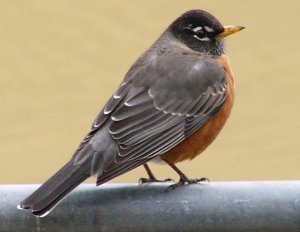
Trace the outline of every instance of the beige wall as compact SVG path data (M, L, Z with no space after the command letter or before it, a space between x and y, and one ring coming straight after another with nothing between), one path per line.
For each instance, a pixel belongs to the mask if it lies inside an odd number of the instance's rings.
M300 45L300 2L296 0L258 1L231 0L223 1L141 1L137 0L107 1L16 1L9 0L0 2L0 142L0 183L29 183L42 182L67 161L88 129L95 116L117 86L132 63L155 40L171 21L188 9L199 8L207 10L217 16L224 24L244 25L248 29L228 39L226 53L230 56L236 76L236 101L230 120L214 144L198 158L191 162L185 162L179 166L191 176L203 176L216 180L296 179L300 177L300 102ZM135 181L145 174L141 167L113 181ZM159 177L176 177L168 167L154 166Z

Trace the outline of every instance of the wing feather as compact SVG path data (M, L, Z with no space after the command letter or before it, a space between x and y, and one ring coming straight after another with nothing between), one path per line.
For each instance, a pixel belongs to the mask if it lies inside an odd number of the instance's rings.
M200 128L218 112L226 97L226 75L223 67L215 59L191 54L186 56L178 55L178 51L172 54L173 51L166 51L162 54L155 54L154 50L144 55L129 71L120 87L110 99L95 121L90 132L82 142L81 147L85 146L99 129L106 125L111 136L118 148L113 160L104 170L103 174L98 177L97 184L101 184L110 179L142 164L171 149Z

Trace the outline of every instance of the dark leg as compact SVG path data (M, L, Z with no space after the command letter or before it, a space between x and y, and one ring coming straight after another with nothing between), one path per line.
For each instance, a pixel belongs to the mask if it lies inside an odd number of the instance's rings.
M144 167L148 175L150 181L151 180L156 180L156 179L154 175L149 167L147 163L146 164L145 162Z
M191 179L186 176L181 170L172 163L166 160L163 160L179 175L180 179L179 182L175 184L170 186L171 189L173 189L181 185L185 185L192 184L205 181L210 181L206 178L192 179Z
M139 183L143 184L144 183L159 182L164 182L173 181L173 180L169 178L164 180L159 180L156 178L147 164L146 162L144 165L144 167L147 173L149 178L140 178Z

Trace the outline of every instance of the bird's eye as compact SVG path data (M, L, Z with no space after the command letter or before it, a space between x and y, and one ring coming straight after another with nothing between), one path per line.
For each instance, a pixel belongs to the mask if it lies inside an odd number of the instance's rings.
M195 33L195 34L198 38L202 38L206 37L206 32L202 31L204 30L200 30Z

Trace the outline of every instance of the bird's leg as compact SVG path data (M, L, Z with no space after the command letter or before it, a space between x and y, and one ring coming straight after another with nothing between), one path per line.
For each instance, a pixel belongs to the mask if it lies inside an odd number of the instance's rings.
M149 178L140 178L140 181L138 181L142 183L149 182L156 182L157 180L150 168L146 162L144 165L143 165L147 173Z
M197 183L202 182L204 181L209 182L209 179L205 178L206 177L201 178L191 179L186 176L179 168L172 163L164 159L165 162L178 174L180 178L179 182L168 187L170 188L167 189L173 189L181 185L185 185Z
M146 163L143 165L147 173L149 178L141 178L139 179L139 183L143 184L144 183L158 182L162 182L175 181L173 180L169 178L168 178L164 180L159 180L155 177L153 173L149 167L147 163Z

